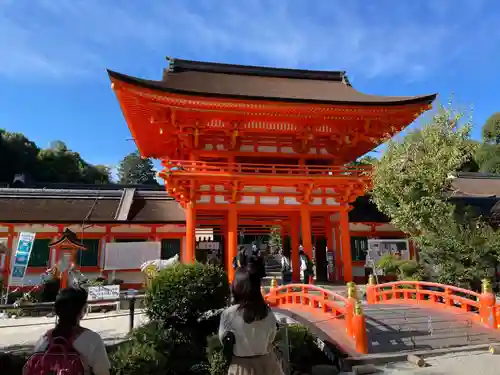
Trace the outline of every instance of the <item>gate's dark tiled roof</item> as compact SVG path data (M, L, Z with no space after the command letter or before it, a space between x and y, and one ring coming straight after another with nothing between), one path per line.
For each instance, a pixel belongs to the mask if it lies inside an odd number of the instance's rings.
M288 101L367 105L379 105L384 106L420 103L431 104L437 95L430 95L397 97L372 95L362 93L354 89L350 84L345 71L318 71L295 69L288 69L205 62L176 59L169 59L170 63L169 68L164 70L163 81L148 80L134 77L108 70L111 79L150 89L173 93L221 97L228 97Z

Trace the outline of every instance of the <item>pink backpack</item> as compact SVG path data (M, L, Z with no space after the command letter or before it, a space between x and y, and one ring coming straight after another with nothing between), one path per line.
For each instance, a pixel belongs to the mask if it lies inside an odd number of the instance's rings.
M85 375L85 369L79 353L73 347L74 342L83 331L83 329L77 329L68 341L62 337L52 337L53 330L47 331L48 345L46 351L35 353L29 358L23 369L23 375Z

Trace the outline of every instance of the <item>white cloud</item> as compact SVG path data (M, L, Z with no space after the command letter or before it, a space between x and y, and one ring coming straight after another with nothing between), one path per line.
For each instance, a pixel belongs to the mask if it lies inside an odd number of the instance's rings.
M74 0L0 0L0 75L16 78L27 77L71 79L101 75L104 68L146 63L146 58L169 54L178 57L280 66L325 69L344 69L369 78L379 76L401 76L408 80L420 78L450 63L468 49L468 58L480 55L482 50L492 48L500 38L493 17L489 20L483 11L488 0L430 0L423 2L382 1L375 3L330 0L309 2L265 0L181 0L137 2L129 1ZM149 67L136 67L143 72Z

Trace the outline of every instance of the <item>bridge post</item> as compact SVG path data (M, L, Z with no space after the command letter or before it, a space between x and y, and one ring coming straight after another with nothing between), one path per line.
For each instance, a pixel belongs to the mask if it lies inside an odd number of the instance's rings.
M368 283L366 286L366 296L367 304L373 304L377 303L376 298L376 282L375 278L373 274L369 275Z
M349 337L354 337L353 325L353 321L354 309L357 299L357 295L356 284L353 282L347 282L347 299L348 301L345 307L345 314L346 332Z
M352 322L356 351L362 354L368 354L368 340L366 330L366 322L362 306L361 301L356 301L354 308L354 313Z
M482 282L482 292L480 296L480 303L479 312L481 323L491 328L497 329L496 313L495 308L496 302L496 298L493 292L492 286L490 281L485 278Z

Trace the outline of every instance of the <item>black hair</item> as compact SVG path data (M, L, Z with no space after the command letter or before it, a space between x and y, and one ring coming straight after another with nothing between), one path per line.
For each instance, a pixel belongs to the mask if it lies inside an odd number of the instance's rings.
M55 314L57 315L58 319L55 329L52 333L52 337L62 337L69 340L74 330L78 325L80 317L88 299L88 294L85 289L71 287L60 290L55 302Z
M240 267L246 267L248 263L248 258L246 252L245 247L241 247L239 252L238 253L238 258L240 265Z
M243 268L238 268L235 273L235 277L231 286L234 302L239 305L239 309L243 311L243 320L248 324L266 318L269 312L269 308L262 295L260 289L260 280L255 278L249 271Z

